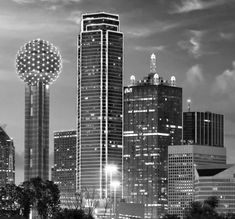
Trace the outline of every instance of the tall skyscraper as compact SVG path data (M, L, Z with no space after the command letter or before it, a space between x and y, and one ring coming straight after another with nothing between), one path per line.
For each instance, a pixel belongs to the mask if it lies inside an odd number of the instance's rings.
M135 77L131 75L131 85L124 88L124 165L124 195L128 202L139 203L145 204L145 218L155 219L166 213L167 205L167 159L168 145L180 144L182 137L182 88L175 86L175 76L172 77L170 82L165 81L156 74L152 72L142 80L138 82L135 81ZM152 54L151 59L151 67L153 58Z
M70 131L60 131L54 132L54 159L53 178L52 180L57 184L60 191L60 199L62 207L73 208L75 207L74 202L75 204L76 181L76 144L77 138L75 129Z
M78 162L77 167L77 190L86 189L97 192L97 198L103 198L109 196L110 179L105 169L107 165L112 164L118 166L118 173L112 177L117 177L117 180L122 181L122 96L123 60L123 35L119 28L119 16L112 14L102 12L100 13L83 14L81 24L81 32L78 38L78 137L77 158Z
M195 144L211 146L224 147L224 120L223 115L209 112L192 112L188 111L190 112L184 112L183 115L183 140L185 144Z
M20 78L26 83L25 88L25 151L24 162L25 180L35 177L39 177L45 180L49 178L49 85L53 83L58 77L62 67L61 56L57 48L47 41L36 39L27 43L21 48L17 54L16 65L17 72Z
M7 184L15 183L15 148L13 144L13 140L12 140L1 126L0 127L0 187L4 187Z
M175 214L184 217L185 209L189 207L191 202L195 200L195 182L196 170L198 166L206 168L210 166L216 169L220 166L224 166L226 163L226 150L224 147L220 147L196 145L179 145L175 146L169 146L168 151L168 213ZM214 172L212 168L209 172L212 174Z

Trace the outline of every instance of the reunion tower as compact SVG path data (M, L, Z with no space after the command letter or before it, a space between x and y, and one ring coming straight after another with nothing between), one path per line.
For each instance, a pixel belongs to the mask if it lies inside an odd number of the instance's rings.
M47 41L39 39L35 39L27 43L18 51L16 59L16 67L18 75L25 83L25 149L24 162L25 180L35 177L39 177L46 181L49 177L49 85L53 83L58 77L61 71L62 65L62 61L61 56L57 48Z

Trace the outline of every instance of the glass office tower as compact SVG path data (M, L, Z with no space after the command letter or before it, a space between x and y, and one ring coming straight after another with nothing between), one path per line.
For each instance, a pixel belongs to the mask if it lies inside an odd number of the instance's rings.
M135 81L135 77L131 75L131 85L124 88L124 177L124 185L125 197L128 202L139 203L145 204L145 218L149 218L154 219L159 218L166 213L167 207L167 161L168 145L180 144L182 137L182 88L175 86L175 78L173 75L170 82L165 81L159 77L157 73L152 72L146 77L142 80L138 82ZM151 57L151 67L157 61L153 55ZM156 68L149 68L152 70Z
M5 187L6 184L11 184L15 183L15 148L12 140L1 126L0 127L0 187Z
M223 115L210 112L184 112L183 115L183 139L185 144L195 144L211 146L224 147L224 117Z
M49 85L55 81L61 72L62 64L61 56L57 48L47 41L39 39L35 39L27 43L18 51L16 59L16 66L17 72L21 80L25 82L25 143L24 166L25 181L29 180L30 178L39 177L44 180L49 179Z
M87 189L93 193L95 192L97 198L103 198L109 195L110 178L104 168L109 164L115 164L118 168L118 172L113 177L120 181L122 180L122 98L123 58L123 35L119 30L119 19L118 15L111 14L103 13L82 14L81 32L78 38L78 120L77 175L77 190Z
M76 181L76 139L77 139L75 129L70 131L60 131L54 132L54 159L53 178L52 180L57 184L60 191L60 201L62 207L73 208L75 207L75 197L76 187L75 189Z

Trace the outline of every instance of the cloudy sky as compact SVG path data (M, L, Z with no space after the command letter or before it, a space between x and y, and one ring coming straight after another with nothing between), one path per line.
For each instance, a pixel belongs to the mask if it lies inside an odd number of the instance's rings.
M177 85L183 87L184 109L186 98L192 98L192 110L210 111L225 114L225 140L229 163L235 162L235 21L235 0L93 0L0 0L0 124L7 124L6 131L14 139L16 151L16 183L23 181L24 122L24 84L17 76L14 65L16 51L25 43L36 38L40 38L50 41L60 49L63 57L63 71L57 81L51 86L50 131L50 148L52 161L53 141L53 131L60 130L74 129L76 124L76 44L77 36L80 30L81 13L104 11L119 14L121 29L125 38L124 71L125 84L129 84L129 78L133 73L139 80L149 72L149 57L153 51L157 56L158 73L166 79L172 75L176 75Z

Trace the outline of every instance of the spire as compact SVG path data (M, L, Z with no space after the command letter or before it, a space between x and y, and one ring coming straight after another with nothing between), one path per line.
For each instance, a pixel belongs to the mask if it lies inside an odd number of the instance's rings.
M188 112L192 111L191 110L191 99L187 99L187 104Z
M153 52L151 56L150 67L150 73L156 73L156 56Z

